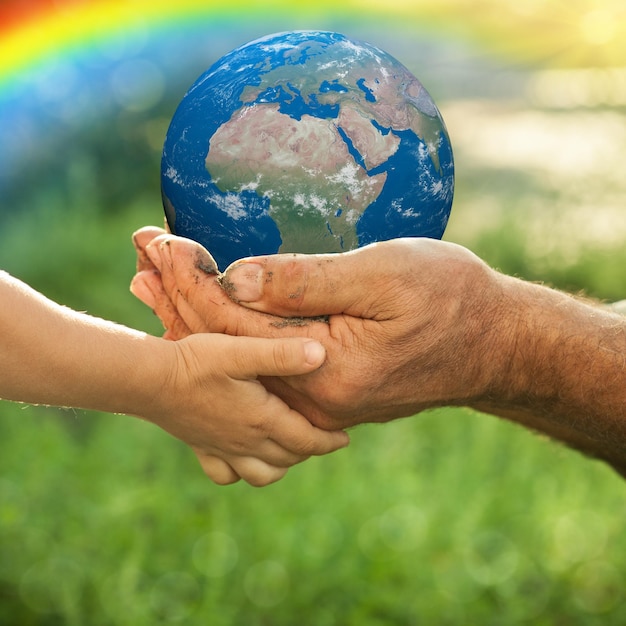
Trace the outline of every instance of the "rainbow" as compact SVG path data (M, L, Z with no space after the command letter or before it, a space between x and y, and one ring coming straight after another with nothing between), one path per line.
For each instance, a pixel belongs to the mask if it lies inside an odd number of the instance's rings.
M68 54L74 54L110 38L135 32L156 31L169 28L183 28L204 22L209 24L225 20L253 20L270 16L293 17L301 21L309 17L317 22L329 15L359 16L380 14L379 2L343 0L339 9L335 0L316 0L308 9L306 3L298 3L288 0L108 0L81 1L37 0L26 3L10 0L0 4L0 86L31 68L42 67L49 59ZM391 15L410 11L411 2L400 0ZM28 4L28 10L21 7Z
M282 30L310 29L334 30L339 21L348 29L350 23L370 20L374 28L388 29L390 24L401 24L407 18L429 20L428 11L415 12L414 0L392 0L383 12L379 0L316 0L306 3L289 0L28 0L3 0L0 4L0 190L44 149L55 150L62 134L74 132L91 119L114 115L122 109L145 112L165 95L166 89L184 91L198 75L187 75L189 82L181 86L181 72L188 71L190 61L200 71L230 49L251 39ZM424 4L436 6L436 0L427 0Z
M292 0L31 0L26 3L15 0L6 0L0 4L0 88L24 72L44 65L52 58L76 53L118 35L223 21L266 19L272 15L293 19L298 28L321 28L328 19L373 19L402 28L447 31L450 36L472 39L500 54L522 59L547 58L557 65L624 65L626 49L626 6L622 0L581 0L573 4L552 0L526 7L524 3L495 0L364 0L315 0L311 2L296 2Z

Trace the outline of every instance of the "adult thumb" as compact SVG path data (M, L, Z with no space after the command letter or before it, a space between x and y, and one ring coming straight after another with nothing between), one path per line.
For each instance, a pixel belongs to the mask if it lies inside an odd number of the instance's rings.
M371 297L372 280L379 281L381 268L376 266L376 259L379 255L374 245L347 253L310 255L306 254L281 254L246 258L235 262L228 267L222 276L222 285L232 300L251 309L286 317L300 316L309 317L345 313L362 316Z

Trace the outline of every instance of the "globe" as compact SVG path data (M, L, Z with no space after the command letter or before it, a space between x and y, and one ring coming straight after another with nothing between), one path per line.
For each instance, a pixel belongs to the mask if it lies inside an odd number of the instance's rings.
M438 109L423 85L396 59L376 47L333 32L301 31L274 34L248 43L224 55L193 84L180 103L172 119L164 143L161 172L162 194L167 222L172 233L198 241L210 251L221 269L242 257L281 252L324 253L344 252L373 242L402 237L442 238L451 209L454 186L454 163L449 137Z

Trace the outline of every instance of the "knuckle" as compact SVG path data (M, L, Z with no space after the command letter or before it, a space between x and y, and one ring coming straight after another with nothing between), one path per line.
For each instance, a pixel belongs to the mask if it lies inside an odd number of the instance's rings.
M281 282L280 286L281 296L286 300L285 304L288 305L289 309L297 311L302 307L309 285L309 274L306 262L301 259L298 255L293 255L284 262L281 268Z
M276 368L281 371L287 371L293 366L294 358L294 347L291 342L283 341L278 341L273 344L273 362Z
M319 450L319 442L311 437L306 437L308 438L297 440L291 447L293 453L300 457L300 461L304 461L311 456L315 455Z
M262 413L257 413L254 417L249 417L250 423L250 427L257 433L264 437L268 437L271 433L272 419L268 416ZM249 446L249 442L244 442L240 442L243 450L247 446Z

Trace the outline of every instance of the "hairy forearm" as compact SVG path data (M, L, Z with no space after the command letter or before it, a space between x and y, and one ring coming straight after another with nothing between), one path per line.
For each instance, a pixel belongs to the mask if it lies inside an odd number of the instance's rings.
M545 433L591 455L605 459L623 473L626 469L626 320L616 313L551 289L502 276L500 283L502 290L502 320L493 320L494 332L499 332L503 358L500 363L489 394L477 403L475 408L513 420Z
M159 354L159 339L58 305L7 274L0 271L0 322L2 330L0 341L0 398L38 404L43 404L139 414L151 401L158 388L159 360L149 356Z

